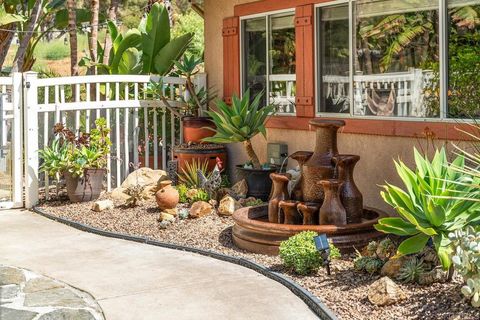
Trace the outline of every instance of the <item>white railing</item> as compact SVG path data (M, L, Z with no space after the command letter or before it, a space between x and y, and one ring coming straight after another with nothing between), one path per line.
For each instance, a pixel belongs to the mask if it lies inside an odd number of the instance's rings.
M431 77L431 71L413 68L406 72L389 73L366 75L354 75L354 109L353 111L355 115L366 115L369 109L367 96L374 90L382 90L390 92L395 104L396 109L396 113L391 115L406 117L426 117L426 112L423 101L424 97L424 89ZM350 78L347 76L335 76L327 75L323 77L323 82L326 87L327 95L335 99L350 100L349 91Z
M269 77L270 85L269 83L270 93L270 103L277 104L277 114L292 115L296 114L295 102L296 88L296 74L283 74L281 75L270 75Z
M119 186L132 169L131 163L138 164L140 159L139 146L143 149L144 165L156 169L166 169L168 157L172 158L172 147L182 141L182 129L177 108L181 106L181 99L185 94L185 79L169 77L163 78L163 93L167 96L171 110L162 102L154 99L147 92L147 86L151 80L158 81L158 77L131 75L105 75L40 79L36 73L26 73L24 77L25 90L25 131L27 136L25 143L25 168L26 208L38 203L40 185L38 180L42 179L46 197L48 197L51 181L47 176L40 178L38 150L50 142L53 134L52 128L55 123L62 123L77 131L83 130L89 132L97 118L102 117L106 118L107 126L111 129L110 136L112 143L111 153L108 158L107 167L107 191ZM206 86L205 74L197 76L196 83L200 86ZM153 166L149 161L153 155Z

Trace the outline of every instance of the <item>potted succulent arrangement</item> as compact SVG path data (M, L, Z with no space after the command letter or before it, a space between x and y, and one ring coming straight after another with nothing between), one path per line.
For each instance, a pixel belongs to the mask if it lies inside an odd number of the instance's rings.
M211 116L216 125L216 129L209 129L216 133L213 137L204 138L202 141L216 143L235 143L239 142L243 143L247 154L250 159L248 163L236 166L240 176L246 179L248 187L248 195L266 201L268 198L271 190L272 182L269 176L273 172L278 171L278 168L267 163L261 164L252 144L251 139L260 133L266 138L266 132L265 123L269 115L275 114L275 105L259 106L263 96L263 92L259 93L252 101L250 98L250 93L248 90L241 99L236 96L233 97L231 107L221 100L217 102L218 111L207 111L207 114Z
M43 162L40 168L45 173L59 181L62 176L64 177L68 196L71 202L82 202L95 200L99 197L103 187L103 180L107 173L106 166L107 160L107 156L110 150L111 142L108 135L110 130L107 126L105 118L98 118L95 122L96 127L88 133L82 131L77 135L60 123L54 126L54 133L55 137L50 146L45 146L44 149L39 151L39 155Z

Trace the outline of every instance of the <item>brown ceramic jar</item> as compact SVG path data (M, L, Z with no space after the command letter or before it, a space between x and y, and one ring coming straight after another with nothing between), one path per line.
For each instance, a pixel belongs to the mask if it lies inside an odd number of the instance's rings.
M272 192L271 198L270 198L268 206L268 218L269 222L274 223L278 223L279 219L279 202L283 200L287 200L289 196L288 195L288 182L290 181L291 175L289 174L283 174L271 173L270 177L273 183Z
M360 156L356 155L339 155L334 158L337 165L338 179L343 182L340 192L340 198L346 211L348 224L362 222L363 208L363 196L356 185L353 177L353 173L356 163L360 160Z
M168 180L160 182L160 188L155 195L157 204L160 210L173 209L176 207L179 202L179 194L177 190L172 186L172 181Z
M347 223L346 211L341 202L340 195L340 189L342 185L342 182L336 179L330 179L328 180L323 180L319 182L322 186L325 192L325 196L323 204L319 212L319 217L320 225L346 225Z

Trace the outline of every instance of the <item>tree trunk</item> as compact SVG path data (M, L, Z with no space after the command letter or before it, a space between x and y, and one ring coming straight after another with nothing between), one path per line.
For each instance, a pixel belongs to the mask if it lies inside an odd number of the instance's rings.
M108 31L107 32L105 39L104 52L103 64L108 65L109 65L110 53L110 52L112 48L112 40L110 35ZM108 20L113 21L115 22L117 18L117 14L118 10L119 2L118 0L111 0L111 4L108 13Z
M260 169L261 166L258 157L255 152L252 145L251 141L249 139L244 142L244 143L247 153L248 156L252 162L255 169Z
M14 36L15 24L9 24L3 27L6 30L10 30L13 32L7 31L0 31L0 71L1 71L7 55L12 41Z
M78 76L78 48L77 39L76 24L77 26L76 19L76 9L75 0L67 0L68 12L68 20L69 36L70 44L71 66L71 76Z
M91 22L90 20L91 27L89 41L89 45L90 57L93 62L98 62L97 59L98 48L97 44L98 38L99 11L99 0L91 0ZM96 67L92 66L89 71L89 74L96 74Z
M29 20L27 25L26 32L23 37L21 41L13 63L12 73L17 72L24 72L24 60L29 43L32 37L35 30L35 27L38 21L41 10L40 9L41 4L42 0L36 0L31 12Z

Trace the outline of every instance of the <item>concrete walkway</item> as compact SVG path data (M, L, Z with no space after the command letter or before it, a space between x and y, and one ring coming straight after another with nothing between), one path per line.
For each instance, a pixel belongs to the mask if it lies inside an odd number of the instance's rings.
M117 320L172 319L178 320L189 319L256 319L300 319L304 320L317 319L303 302L282 285L246 268L198 255L94 235L77 230L49 220L27 211L0 211L0 264L22 267L62 281L88 292L96 298L103 310L107 319Z

